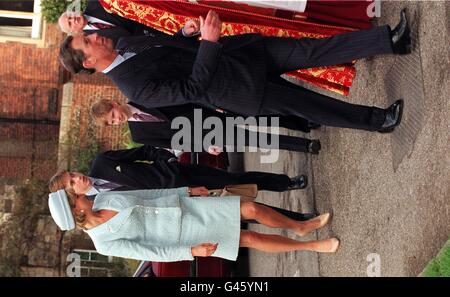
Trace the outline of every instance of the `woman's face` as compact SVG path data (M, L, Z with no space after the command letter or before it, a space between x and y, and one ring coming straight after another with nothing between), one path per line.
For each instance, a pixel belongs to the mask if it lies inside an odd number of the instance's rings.
M84 195L78 195L76 199L75 200L75 211L79 213L83 213L88 216L92 213L92 202L88 200L86 196Z

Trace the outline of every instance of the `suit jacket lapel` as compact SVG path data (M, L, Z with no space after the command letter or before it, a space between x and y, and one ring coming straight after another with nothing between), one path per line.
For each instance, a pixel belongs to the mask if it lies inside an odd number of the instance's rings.
M118 23L118 18L116 18L116 15L108 13L99 2L98 0L89 0L85 10L84 13L85 14L99 19L112 24L116 26L120 26L123 24Z
M155 123L135 122L133 121L128 123L132 139L136 142L157 147L170 148L171 143L172 131L170 128L170 124L166 123Z
M128 48L132 48L136 47L138 49L145 45L146 46L158 46L158 45L187 50L194 52L196 52L199 44L194 38L187 38L179 36L161 35L155 37L147 36L129 36L120 38L117 44L116 49L121 50Z
M122 37L131 35L131 33L121 27L113 27L115 28L103 29L97 29L99 30L92 29L82 30L88 35L96 33L99 35L113 40L113 45L117 44L118 40Z

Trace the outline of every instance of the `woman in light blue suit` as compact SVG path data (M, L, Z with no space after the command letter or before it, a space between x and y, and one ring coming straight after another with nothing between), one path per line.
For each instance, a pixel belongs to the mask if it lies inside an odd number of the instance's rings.
M242 202L238 196L216 197L189 197L193 195L207 195L207 189L202 187L196 188L181 187L173 189L100 192L93 203L83 195L66 194L63 190L50 194L49 205L52 216L60 228L64 230L73 229L77 225L85 230L92 239L99 254L142 260L164 262L192 260L194 256L214 256L236 261L239 247L247 247L269 252L283 252L297 250L307 250L321 252L335 252L340 244L336 237L324 240L304 242L277 235L268 235L240 229L240 221L252 219L270 227L290 229L300 236L322 227L328 222L330 215L327 213L310 220L299 222L286 217L266 206L251 202Z

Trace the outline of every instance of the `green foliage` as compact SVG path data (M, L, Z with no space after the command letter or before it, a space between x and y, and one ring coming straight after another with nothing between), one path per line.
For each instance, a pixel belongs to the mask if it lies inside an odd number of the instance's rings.
M109 264L109 268L110 276L113 277L131 277L134 272L135 271L131 269L135 266L131 265L130 266L129 260L122 258L114 258L113 262Z
M123 144L126 149L127 149L137 148L142 146L144 145L133 141L131 137L131 133L129 129L128 125L125 125L124 130L122 134L123 138L125 139L122 144Z
M439 264L437 260L436 259L432 259L428 264L426 267L425 272L425 276L430 277L436 277L440 276L439 268Z
M445 276L450 277L450 247L447 247L444 251L439 260L440 271L442 276Z
M425 269L424 275L428 277L450 277L450 247L448 244L444 249L442 253L441 253L435 258L431 260L428 264Z
M17 255L2 255L4 254L0 255L0 277L19 277L21 276L20 263L20 258L17 257Z
M75 1L57 0L41 0L41 10L45 20L50 23L56 23L60 15L65 12L68 6L74 2ZM82 12L85 8L87 3L87 0L81 0L81 10Z
M6 245L4 251L0 256L0 276L21 276L20 265L23 257L28 254L28 250L33 249L33 242L35 238L37 223L40 215L48 214L47 203L43 203L48 194L47 183L39 180L26 180L22 185L18 186L15 190L17 198L15 202L13 213L5 222L0 225L0 235L3 239L3 243Z
M94 141L90 142L88 146L79 150L76 159L76 164L74 169L72 170L82 173L86 175L88 175L88 174L90 170L90 166L93 159L100 151L100 147L98 143Z
M74 120L68 132L67 143L64 143L72 149L67 157L69 160L69 171L77 171L86 175L89 173L91 163L93 159L100 151L100 147L99 143L97 139L96 132L97 127L90 122L87 128L86 136L82 138L86 140L81 142L80 129L80 116L81 112L78 108L75 112Z

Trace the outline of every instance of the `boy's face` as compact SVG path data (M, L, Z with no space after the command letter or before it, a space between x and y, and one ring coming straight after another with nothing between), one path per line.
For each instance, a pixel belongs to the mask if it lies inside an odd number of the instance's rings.
M92 183L90 179L84 175L80 173L76 172L67 172L63 178L63 183L65 187L66 188L70 187L74 190L76 194L81 195L79 194L84 194L88 192L92 186Z
M113 107L110 112L106 115L105 122L109 125L119 125L128 121L128 116L123 107L117 103L113 103Z

